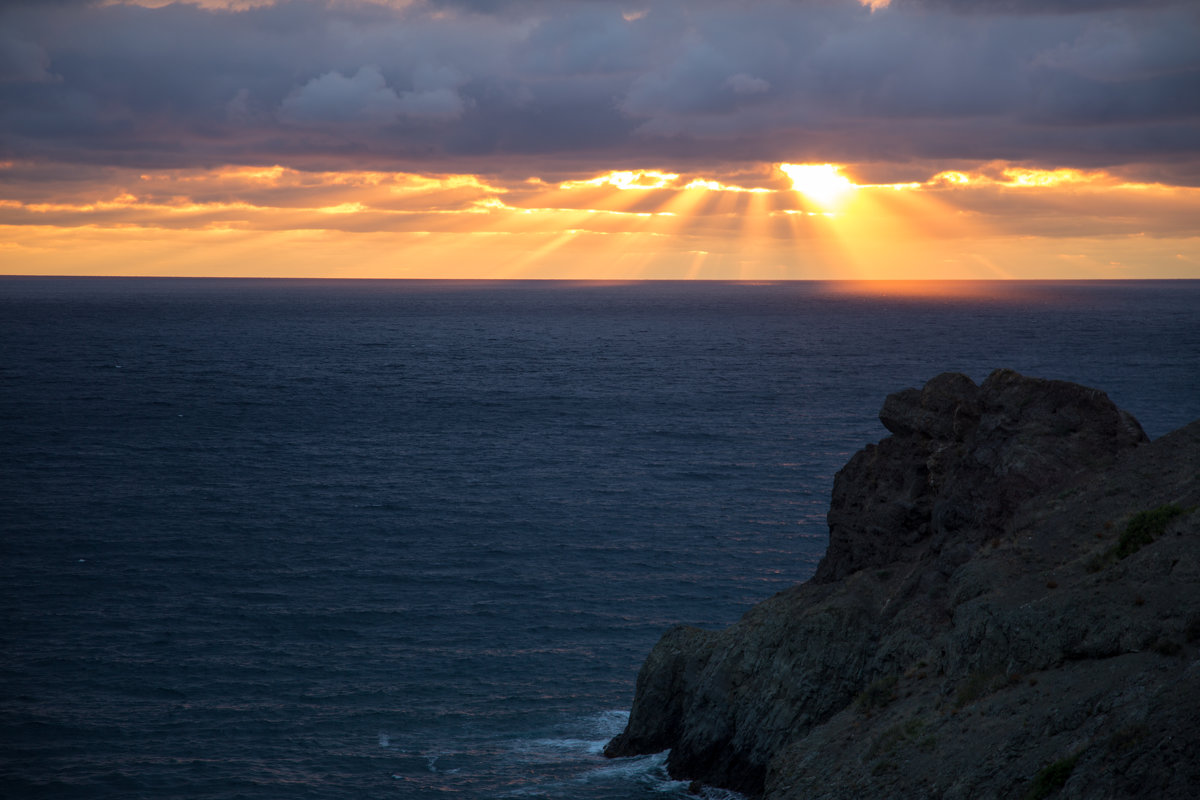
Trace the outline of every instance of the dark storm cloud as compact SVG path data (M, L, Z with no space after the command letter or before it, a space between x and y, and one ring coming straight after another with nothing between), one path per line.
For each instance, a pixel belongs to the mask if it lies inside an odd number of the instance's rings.
M734 5L710 0L637 2L512 0L427 0L418 4L288 0L236 10L181 4L155 8L64 1L48 3L7 3L0 12L0 159L179 167L240 163L440 169L527 169L528 158L552 158L555 169L595 170L652 164L811 159L866 162L967 158L1097 166L1173 164L1191 175L1200 152L1200 10L1192 3L899 0L873 13L854 0L763 0Z
M1042 15L1096 12L1112 9L1145 9L1179 4L1178 0L891 0L898 7L921 7L933 10L970 14L1038 14Z

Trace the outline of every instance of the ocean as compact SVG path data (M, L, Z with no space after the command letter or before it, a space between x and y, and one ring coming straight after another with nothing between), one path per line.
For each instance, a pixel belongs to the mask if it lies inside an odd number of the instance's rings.
M856 450L887 435L876 416L886 394L956 369L981 382L997 366L1096 386L1137 417L1153 438L1200 416L1200 281L957 284L927 295L906 284L871 288L821 283L636 283L4 278L0 294L0 796L15 798L527 798L633 800L687 795L687 785L668 780L661 756L609 762L599 752L626 720L639 664L661 634L675 624L724 627L760 600L811 575L827 544L825 516L833 475Z

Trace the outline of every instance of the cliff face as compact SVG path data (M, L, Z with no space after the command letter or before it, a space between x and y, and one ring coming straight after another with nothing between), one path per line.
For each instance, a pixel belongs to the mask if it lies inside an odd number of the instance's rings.
M892 435L856 454L836 477L829 516L830 546L813 579L761 603L724 632L676 627L656 645L641 670L628 728L605 749L613 758L671 749L667 765L674 776L772 798L979 797L1061 796L1066 797L1194 797L1200 780L1200 561L1200 420L1150 444L1136 421L1098 391L1068 383L1027 378L1002 369L977 386L964 375L948 374L886 398L880 418Z

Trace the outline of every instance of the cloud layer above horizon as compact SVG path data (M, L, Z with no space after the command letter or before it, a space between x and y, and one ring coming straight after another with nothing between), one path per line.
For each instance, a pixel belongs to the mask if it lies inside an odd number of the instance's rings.
M8 0L0 8L0 266L7 273L430 277L715 278L1073 278L1200 277L1200 4L1191 0L574 0Z
M229 164L274 165L303 169L385 169L560 178L624 167L688 169L708 165L819 161L858 165L860 181L923 180L957 162L1003 161L1041 168L1103 168L1128 180L1200 185L1200 7L1195 2L1094 0L890 0L754 0L737 4L700 0L392 0L208 0L192 3L59 1L7 3L0 17L0 160L181 169Z

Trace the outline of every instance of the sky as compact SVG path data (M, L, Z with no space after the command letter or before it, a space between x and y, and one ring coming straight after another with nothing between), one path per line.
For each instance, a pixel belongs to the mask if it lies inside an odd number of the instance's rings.
M1200 3L1191 0L466 0L6 0L0 4L0 274L424 278L710 279L1008 279L1200 278Z

